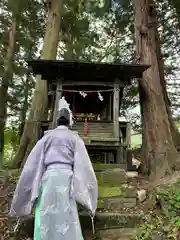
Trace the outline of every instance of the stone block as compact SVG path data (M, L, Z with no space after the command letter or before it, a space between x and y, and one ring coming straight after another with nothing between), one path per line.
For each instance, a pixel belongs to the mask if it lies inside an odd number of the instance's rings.
M140 203L144 202L146 200L147 196L147 191L144 189L139 190L137 192L137 196Z
M126 214L114 212L104 212L106 213L97 212L97 213L94 220L96 232L98 230L108 229L121 228L133 228L144 221L144 220L140 214ZM87 230L92 230L92 224L91 219L88 215L87 213L81 213L80 216L80 218L82 229Z
M98 171L96 172L103 171L117 168L124 170L125 168L125 164L104 164L94 163L93 165L94 171Z
M130 239L134 236L136 229L132 228L121 228L117 229L114 229L100 230L98 235L99 235L99 239L104 240L121 240Z
M98 189L99 193L99 198L112 197L119 197L117 196L125 197L136 198L137 192L137 190L132 186L119 184L119 186L110 186L106 185L102 186L100 184Z
M114 198L107 198L102 201L104 201L103 203L104 209L111 210L117 210L115 211L121 210L125 208L132 208L136 206L137 202L136 203L136 198L120 198L116 197Z
M109 186L99 186L98 190L99 194L99 198L111 197L122 196L123 194L122 188L121 187L111 186L113 187Z
M96 174L99 185L107 184L112 185L118 185L126 182L126 175L124 170L120 169L110 169L112 170L107 170L100 172L96 172Z
M123 195L122 193L123 196L128 198L128 197L132 198L132 197L136 198L137 196L137 191L136 187L133 186L128 184L123 184L121 187L122 191Z

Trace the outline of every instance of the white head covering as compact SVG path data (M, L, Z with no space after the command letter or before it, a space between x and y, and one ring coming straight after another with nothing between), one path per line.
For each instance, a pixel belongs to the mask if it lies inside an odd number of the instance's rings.
M59 105L58 112L59 112L63 109L67 109L69 113L69 120L70 124L68 125L72 126L73 124L73 118L72 111L71 111L69 106L70 104L69 105L65 99L65 97L62 97L59 101Z

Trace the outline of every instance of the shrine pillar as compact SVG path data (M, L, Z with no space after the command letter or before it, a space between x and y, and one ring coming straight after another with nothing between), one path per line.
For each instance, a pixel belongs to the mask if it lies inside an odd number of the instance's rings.
M113 101L113 127L114 137L119 139L119 84L116 82L114 82Z
M55 100L55 104L53 116L53 120L51 128L53 129L57 127L57 116L59 105L59 101L62 97L62 80L60 80L57 82L56 95Z

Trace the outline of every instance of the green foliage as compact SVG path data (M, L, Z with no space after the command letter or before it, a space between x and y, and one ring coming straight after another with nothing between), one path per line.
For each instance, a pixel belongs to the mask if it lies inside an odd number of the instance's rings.
M5 136L5 145L9 144L9 143L13 146L17 146L17 145L19 141L19 133L17 128L13 127L11 128L6 128L5 130L5 134L4 132Z
M62 13L59 50L58 57L73 60L77 60L93 62L125 62L130 63L135 62L134 19L134 14L132 1L128 0L113 0L115 1L105 0L92 1L84 0L72 0L65 3ZM9 87L8 110L8 123L15 120L18 126L24 121L31 101L31 97L34 89L34 79L32 75L28 73L27 66L25 63L25 58L38 58L40 53L39 48L40 44L44 35L47 13L43 1L30 0L26 1L20 0L1 0L0 5L1 12L0 19L0 77L3 73L3 63L7 48L8 40L8 30L11 23L11 17L13 13L17 18L20 26L17 33L17 43L15 59L13 67L13 71L14 75ZM165 60L165 76L168 78L179 76L179 69L178 56L180 49L179 10L179 5L178 0L157 0L156 4L158 15L158 23L161 40L162 54ZM121 114L128 116L130 111L137 106L139 101L137 84L133 83L132 87L125 88L121 111ZM177 107L180 106L179 101L178 82L167 81L168 90L172 103L173 110L177 113ZM134 115L130 118L133 125L133 130L138 130L141 128L140 121L140 113ZM29 99L26 108L24 108L24 103L25 99Z
M176 13L177 16L180 21L180 2L177 0L170 0L168 1L171 6L175 9Z
M4 148L4 162L3 164L5 167L7 163L8 165L10 161L13 157L19 143L20 138L19 133L19 129L14 127L13 127L6 128L4 132L5 141L4 146L5 150Z
M179 179L176 183L171 186L169 186L165 188L158 188L154 194L156 201L161 204L162 209L161 212L154 209L148 214L146 216L146 222L142 225L141 225L137 234L135 238L137 240L151 240L153 235L157 232L159 232L163 235L168 239L177 239L177 234L180 229L180 181Z
M42 38L44 34L45 24L44 26L46 13L44 9L44 5L34 0L23 1L21 0L14 1L10 0L3 0L0 4L0 8L1 12L0 21L0 76L2 76L4 70L3 66L5 57L7 53L8 41L9 36L8 33L9 27L11 26L12 16L16 18L18 22L17 35L16 48L15 57L13 63L13 75L12 79L9 79L8 97L7 106L7 126L15 126L16 131L24 121L25 121L29 105L31 101L31 98L34 85L34 77L30 74L28 74L27 64L25 63L25 59L32 58L36 58L39 46L38 46L40 38ZM11 154L12 146L12 142L5 142L5 159L9 159ZM5 130L5 136L7 133Z
M163 191L161 190L158 195L159 197L166 207L166 208L168 215L173 217L179 215L180 217L180 183L178 180L178 183L170 188Z

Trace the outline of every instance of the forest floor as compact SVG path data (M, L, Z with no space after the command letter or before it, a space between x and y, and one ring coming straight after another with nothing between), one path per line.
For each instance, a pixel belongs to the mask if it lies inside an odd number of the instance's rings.
M132 209L125 209L129 213L141 213L145 215L146 220L143 224L139 226L138 231L133 239L140 240L149 240L153 239L162 240L170 240L168 239L180 240L180 172L176 170L172 175L168 175L156 182L152 185L145 177L139 176L138 177L135 182L131 182L139 189L145 189L147 192L147 198L143 203L139 203L137 206Z

